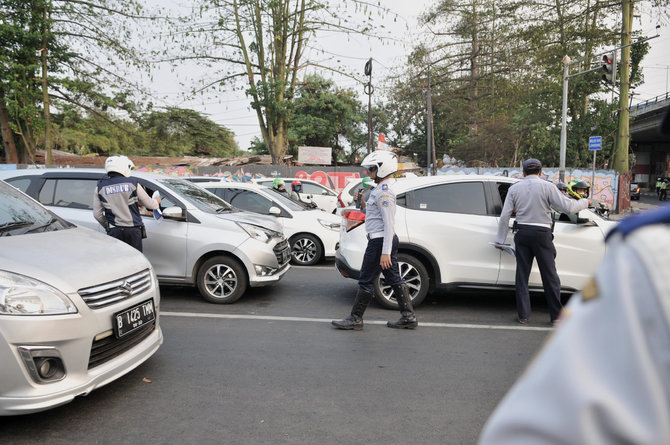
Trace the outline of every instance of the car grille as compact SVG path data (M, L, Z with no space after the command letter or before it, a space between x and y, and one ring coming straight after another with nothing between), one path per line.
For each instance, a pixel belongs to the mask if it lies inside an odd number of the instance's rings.
M291 257L290 252L290 248L287 240L277 243L273 249L277 259L277 261L280 267L287 263ZM285 250L288 250L288 253L284 253Z
M152 333L155 328L155 320L145 326L132 332L121 338L116 338L113 334L105 338L93 341L88 366L88 370L115 358L135 346Z
M151 275L148 269L118 280L78 290L79 294L89 307L93 309L98 309L123 300L136 296L147 290L151 287Z

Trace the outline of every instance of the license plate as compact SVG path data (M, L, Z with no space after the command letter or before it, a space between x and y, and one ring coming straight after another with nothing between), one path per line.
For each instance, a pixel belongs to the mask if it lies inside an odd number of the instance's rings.
M290 248L287 248L282 251L282 263L288 262L291 256L291 252Z
M147 324L155 320L155 312L153 300L151 299L118 313L113 316L113 321L114 331L116 338L120 338Z

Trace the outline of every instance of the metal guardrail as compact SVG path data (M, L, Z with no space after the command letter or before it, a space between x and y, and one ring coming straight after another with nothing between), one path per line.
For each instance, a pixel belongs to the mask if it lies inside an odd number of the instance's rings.
M629 109L631 115L639 115L644 113L650 111L667 106L670 102L670 92L666 92L665 94L659 95L653 98L643 102L633 105Z

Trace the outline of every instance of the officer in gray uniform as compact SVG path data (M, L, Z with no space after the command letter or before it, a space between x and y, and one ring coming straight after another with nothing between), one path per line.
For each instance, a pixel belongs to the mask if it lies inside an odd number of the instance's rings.
M363 314L373 296L375 279L381 270L387 284L391 285L401 313L401 318L395 322L388 321L387 327L402 329L414 329L418 325L407 286L400 276L397 260L398 238L394 231L396 198L391 186L394 180L390 176L398 170L397 157L392 152L378 150L366 156L361 165L369 170L371 177L377 184L362 208L366 215L365 225L368 241L358 283L359 287L350 316L342 320L333 320L332 323L336 328L346 330L361 330L363 326Z
M607 235L607 253L593 279L564 308L559 327L525 373L504 398L486 424L480 437L480 445L573 444L670 444L670 282L667 278L667 266L670 262L670 205L657 210L639 214L625 219ZM659 132L667 138L670 134L670 107L667 107Z
M552 220L552 208L567 214L572 214L588 207L592 202L588 199L573 200L562 194L554 184L540 178L542 166L539 160L532 158L523 163L523 180L512 185L508 191L500 218L495 243L501 246L505 242L509 229L509 220L515 210L516 216L517 232L514 237L516 256L515 292L518 316L517 321L522 324L527 324L531 311L528 283L533 261L537 260L552 324L557 320L562 306L560 298L560 283L555 264L556 250L553 243Z
M105 165L107 176L99 181L94 194L93 209L95 219L102 225L110 236L125 242L142 252L142 239L145 231L139 209L138 202L151 211L159 208L160 198L154 199L150 197L135 178L130 177L135 164L126 156L116 155L107 158Z
M670 262L670 206L624 219L607 237L607 253L594 278L564 308L559 327L529 368L502 401L486 424L480 439L480 445L567 444L670 444L670 282L667 278L667 266Z

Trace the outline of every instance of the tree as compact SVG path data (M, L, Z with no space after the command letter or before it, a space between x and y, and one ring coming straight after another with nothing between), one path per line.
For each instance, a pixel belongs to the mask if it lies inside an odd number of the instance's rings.
M354 91L335 88L334 82L317 75L308 75L303 81L299 83L296 89L296 97L293 102L292 111L289 120L289 135L288 140L294 155L297 153L297 147L303 145L332 147L335 155L343 151L343 140L352 135L356 126L362 124L360 109L361 105Z
M299 73L309 67L333 70L339 70L338 66L325 66L305 58L306 47L318 33L326 31L372 35L373 23L372 11L388 11L382 6L376 6L361 0L353 0L344 3L321 0L200 0L198 11L200 20L187 26L172 37L187 35L192 38L180 50L182 54L166 57L171 60L198 60L213 67L212 80L197 91L202 92L213 86L226 86L242 79L245 86L245 90L250 99L251 108L255 110L263 139L275 163L279 163L288 149L290 120ZM357 8L358 22L353 24L350 16L341 12L348 7Z
M153 147L160 147L166 155L179 156L189 155L196 156L231 157L239 150L237 143L234 141L232 132L226 128L212 121L198 112L193 110L174 108L169 108L164 111L154 111L142 117L140 128L149 134L147 143Z

